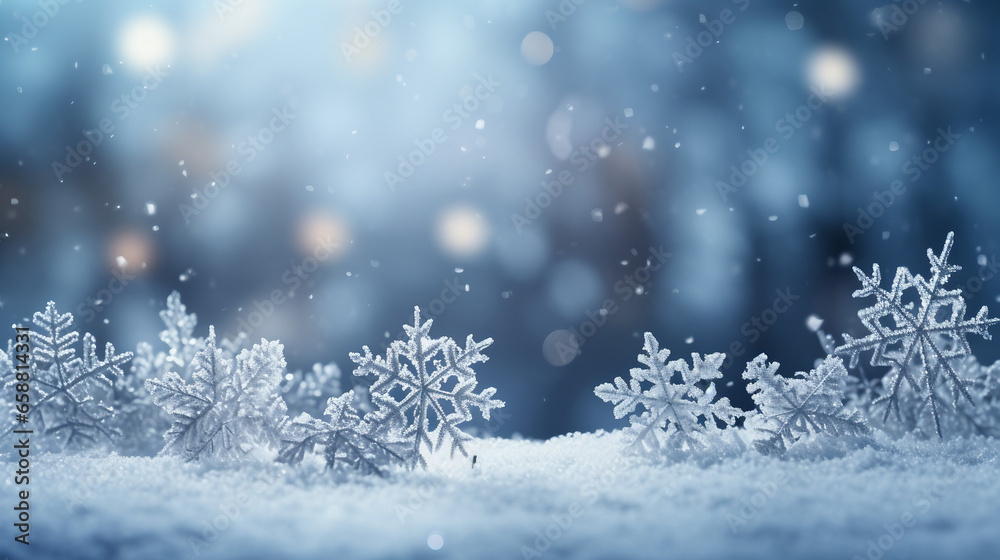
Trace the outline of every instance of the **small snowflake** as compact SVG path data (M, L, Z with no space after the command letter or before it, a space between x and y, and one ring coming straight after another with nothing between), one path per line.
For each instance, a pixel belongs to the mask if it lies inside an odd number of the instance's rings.
M792 379L777 375L779 363L767 363L767 355L761 354L748 364L742 377L750 381L747 388L759 411L747 416L746 427L766 436L754 442L758 451L767 454L779 454L785 452L787 447L807 436L828 433L841 438L849 437L863 439L868 436L869 430L860 413L844 406L846 383L848 376L841 359L829 356L816 368L807 373L799 371Z
M419 308L414 308L414 325L404 327L407 341L392 341L384 357L375 357L367 346L363 347L364 354L350 353L350 359L358 365L354 372L356 376L375 375L375 380L370 389L371 398L377 409L374 421L388 427L394 437L409 441L408 461L426 467L426 460L420 451L424 446L431 452L441 448L447 435L451 441L451 455L457 450L467 457L464 443L472 437L459 429L459 424L473 419L470 407L478 408L484 419L489 420L491 410L505 406L503 401L492 399L497 389L490 387L476 394L477 378L471 366L489 359L481 352L493 343L491 338L476 343L469 334L464 349L449 337L431 338L429 333L433 320L421 323Z
M642 445L645 450L652 452L668 446L675 447L696 444L698 440L697 434L716 429L716 419L727 425L734 425L736 418L743 415L742 411L731 406L725 397L714 402L716 390L713 382L703 389L704 382L723 377L719 369L726 356L720 352L701 357L693 352L691 367L682 359L667 362L671 351L659 348L658 342L652 334L647 332L644 338L643 354L638 355L638 361L647 368L631 368L631 383L618 376L613 383L604 383L595 388L595 394L603 400L615 404L614 415L617 420L632 413L639 404L646 409L641 415L631 415L630 420L631 426L625 430L635 446ZM648 388L643 387L646 382L653 384ZM675 377L679 377L679 383L672 382Z

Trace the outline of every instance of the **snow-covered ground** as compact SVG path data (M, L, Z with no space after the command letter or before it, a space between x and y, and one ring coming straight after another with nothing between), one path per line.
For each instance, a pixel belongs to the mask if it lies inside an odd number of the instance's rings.
M293 467L271 463L217 470L171 458L84 458L55 455L37 456L32 464L31 549L13 544L12 523L4 520L1 551L15 558L336 558L601 558L862 558L993 559L1000 551L998 441L990 439L888 442L824 460L782 460L750 452L713 463L658 463L622 454L619 434L574 434L545 441L487 439L470 442L478 461L436 455L426 471L396 472L386 479L356 476L338 480L314 461ZM13 482L8 474L2 494L12 500Z

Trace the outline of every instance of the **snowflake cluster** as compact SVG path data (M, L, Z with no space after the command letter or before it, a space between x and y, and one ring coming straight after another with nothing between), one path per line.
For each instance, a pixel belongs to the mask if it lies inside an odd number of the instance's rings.
M743 377L757 409L745 414L744 431L757 451L767 454L785 454L791 446L821 437L843 444L864 444L872 440L869 421L880 407L883 424L892 413L898 426L886 430L920 434L1000 436L1000 362L989 367L981 366L971 353L967 335L976 334L990 340L989 328L1000 321L990 317L984 305L973 318L966 318L966 303L960 290L945 288L950 276L961 268L948 263L955 236L950 233L940 254L927 250L932 275L928 280L900 266L889 290L882 288L880 268L876 263L870 276L857 268L853 269L863 286L853 294L855 298L875 297L875 305L861 310L858 315L871 334L859 339L844 334L844 344L836 347L833 338L819 330L820 342L828 356L812 370L787 378L777 374L778 363L769 363L763 354L748 363ZM614 415L620 419L642 404L646 412L631 416L627 436L647 451L686 445L720 423L729 427L742 412L729 406L727 399L714 401L715 387L704 383L722 376L717 371L721 354L693 357L693 367L688 369L682 360L667 362L669 351L659 349L654 337L647 332L641 361L647 368L632 368L630 384L620 377L595 389L596 396L615 404ZM890 368L881 378L869 378L858 364L859 354L871 351L871 366ZM850 357L849 367L859 373L851 377L838 355Z
M929 280L913 274L905 267L898 267L890 289L882 288L880 267L875 263L871 277L855 266L854 271L863 286L852 295L856 298L875 297L873 306L860 310L858 315L871 334L859 339L844 334L844 344L834 349L834 353L850 357L850 367L855 368L861 353L871 351L871 366L891 368L883 378L872 405L884 405L882 416L883 423L893 414L898 421L911 423L916 428L918 415L927 415L933 425L933 430L940 438L943 434L941 416L949 410L959 411L960 403L975 405L970 389L975 382L956 365L972 355L967 335L977 334L987 339L991 338L988 328L1000 320L988 317L988 309L984 305L973 318L966 318L966 303L959 289L945 289L949 276L962 268L947 263L954 241L954 234L949 232L940 256L928 249L931 272Z

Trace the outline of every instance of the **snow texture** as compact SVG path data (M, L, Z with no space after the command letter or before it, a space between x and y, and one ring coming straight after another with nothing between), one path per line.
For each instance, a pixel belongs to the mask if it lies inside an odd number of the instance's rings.
M979 437L923 441L910 437L816 461L789 461L753 452L705 468L690 462L667 463L620 452L629 441L620 432L562 436L544 442L503 439L469 440L465 445L478 461L438 453L428 458L428 470L393 469L386 478L357 475L334 481L319 463L262 465L258 468L211 468L174 457L138 458L86 458L47 454L33 457L31 558L45 560L126 558L234 560L281 559L520 559L529 558L618 559L774 559L843 560L881 552L882 558L986 560L996 558L1000 537L996 527L996 504L1000 499L1000 478L996 477L1000 441ZM13 525L0 523L0 557L25 558L23 548L12 549ZM3 493L10 496L15 487L7 477Z
M953 364L955 360L971 356L967 334L978 334L987 339L991 338L987 329L1000 320L988 317L988 309L984 305L973 319L966 319L966 303L959 289L949 290L944 288L951 274L962 269L947 262L954 242L954 234L949 232L940 256L927 249L932 277L927 281L920 275L912 275L906 267L898 267L890 291L881 287L880 265L874 263L871 277L855 266L854 271L863 287L853 293L854 298L876 297L875 304L857 313L871 334L859 339L844 334L844 344L834 350L836 354L850 356L850 367L855 367L862 352L872 351L871 366L892 368L883 380L881 393L873 404L884 403L883 422L894 412L896 419L903 421L903 400L916 404L931 417L936 435L942 436L941 414L943 402L955 411L961 398L973 404L968 379L962 377ZM907 395L902 383L905 379L914 395ZM914 290L920 302L906 300Z
M478 408L484 419L489 420L491 410L505 406L503 402L492 398L497 389L490 387L478 393L474 392L478 382L471 366L489 359L481 352L493 343L491 337L477 343L469 334L464 349L449 337L431 338L429 332L433 323L431 318L421 324L419 307L414 308L414 325L403 325L407 341L392 341L384 357L375 357L367 346L362 347L364 354L350 353L350 359L357 364L354 375L376 377L369 390L376 409L373 422L384 426L391 439L402 439L410 442L407 460L412 464L426 466L425 447L430 453L442 447L447 436L451 441L450 454L458 451L464 456L468 455L463 443L472 437L459 428L460 424L472 420L471 408Z
M763 436L753 441L757 451L766 454L782 454L801 439L819 435L829 435L842 442L867 443L870 438L870 430L859 412L844 406L847 372L839 358L829 356L816 368L807 373L798 371L792 379L777 375L778 363L767 363L767 355L761 354L748 364L742 377L750 381L747 389L757 407L756 411L748 415L745 424L747 429Z
M630 415L630 427L624 431L631 440L630 446L655 454L664 449L678 449L707 446L704 434L718 430L716 420L731 427L744 413L729 404L728 397L715 401L716 391L714 383L710 383L703 389L704 383L723 377L719 369L726 357L723 353L714 353L703 357L693 352L690 368L682 358L668 362L669 349L660 349L658 342L651 332L644 335L643 353L637 359L646 368L631 368L629 383L619 376L612 383L604 383L595 388L595 394L606 402L615 403L614 415L617 420ZM645 409L641 415L632 414L639 405Z

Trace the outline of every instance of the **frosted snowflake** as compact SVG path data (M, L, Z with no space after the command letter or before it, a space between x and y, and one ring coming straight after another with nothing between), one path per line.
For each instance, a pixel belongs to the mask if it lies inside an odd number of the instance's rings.
M947 263L955 235L949 232L940 256L927 250L932 275L929 281L918 275L912 275L906 267L898 267L890 290L882 289L879 264L874 264L871 277L855 266L854 270L863 287L853 293L853 298L876 297L874 306L859 311L858 315L871 334L858 340L845 333L843 345L835 349L835 353L850 356L850 367L855 367L861 352L872 351L871 365L892 368L883 382L888 382L875 404L885 402L884 422L892 411L900 418L901 387L904 379L924 402L923 408L932 416L936 433L941 436L939 404L942 385L947 387L952 408L956 407L961 397L973 402L967 387L969 380L962 378L952 365L953 360L972 355L966 335L972 333L991 339L988 328L1000 320L988 317L988 309L984 305L974 318L966 319L966 303L959 289L949 290L944 288L951 274L962 268ZM905 301L914 292L919 301Z
M224 461L243 458L256 448L272 448L277 446L278 436L286 421L286 407L277 392L285 367L281 343L264 340L239 354L233 363L216 344L215 329L211 327L205 347L192 357L193 369L191 382L184 381L175 371L168 372L163 378L147 380L146 387L154 402L172 415L174 423L164 437L166 443L160 454L178 455L188 460L216 459Z
M353 371L356 376L374 376L375 380L370 388L371 399L376 407L374 421L410 444L406 461L426 467L426 460L421 451L424 446L431 453L442 446L446 437L450 438L452 457L456 450L467 456L463 443L472 437L460 430L459 425L472 419L471 407L478 408L484 419L489 420L491 410L505 406L503 402L492 398L497 389L490 387L476 394L477 378L470 366L489 360L481 351L492 344L492 338L476 343L469 334L464 349L449 337L433 338L429 336L432 320L421 323L419 308L414 308L414 325L403 326L407 341L392 341L384 357L375 357L367 346L363 347L364 354L351 353L349 358L359 366Z
M379 426L360 416L352 404L355 397L353 391L329 399L324 414L330 417L330 421L319 420L306 413L302 413L287 425L282 436L282 448L278 461L294 464L301 462L306 453L318 450L325 459L327 468L332 469L344 465L362 472L383 475L388 465L405 463L404 455L408 449L407 442L392 439L390 434L380 433Z
M89 332L84 335L82 343L82 355L78 357L74 346L79 339L78 332L70 330L74 318L71 313L59 314L54 302L49 301L44 312L35 312L33 321L40 331L33 333L32 364L32 379L33 403L31 419L40 423L43 429L37 431L61 448L83 448L102 442L113 443L120 434L112 422L115 412L112 405L114 383L122 374L122 366L132 358L132 352L117 353L110 342L106 344L104 359L98 359L96 341Z
M804 437L825 433L842 438L866 439L869 434L869 429L860 412L846 408L844 404L846 384L848 376L841 359L829 356L814 369L807 373L798 371L792 379L777 375L779 363L767 363L767 355L761 354L748 364L742 377L752 382L746 387L757 407L757 411L748 415L745 424L749 430L764 434L765 438L756 440L755 447L763 454L779 454L785 452L789 446Z
M660 348L652 333L646 332L644 338L643 354L638 355L638 360L646 368L632 368L630 384L618 376L613 383L604 383L595 388L595 394L605 401L615 403L614 413L616 420L633 413L640 404L646 409L641 415L630 416L630 427L625 430L635 446L641 445L648 453L667 448L678 448L698 444L700 434L717 429L716 419L729 426L734 425L737 417L743 416L742 411L730 405L726 397L714 402L716 390L713 382L703 389L704 383L723 376L719 369L725 358L721 352L702 357L693 352L691 368L682 358L667 362L671 351ZM646 388L645 383L651 383L652 387Z

